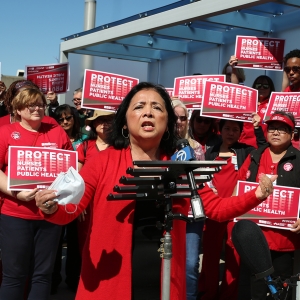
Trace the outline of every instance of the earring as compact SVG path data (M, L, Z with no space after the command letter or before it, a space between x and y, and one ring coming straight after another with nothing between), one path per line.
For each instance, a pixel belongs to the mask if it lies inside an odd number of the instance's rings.
M124 135L124 128L122 128L121 133L122 131L122 136L126 139L130 138L129 137L129 132L127 136ZM125 130L126 130L126 129L125 128Z
M170 134L169 130L164 133L167 133L167 138L163 138L164 141L165 139L165 141L169 139L170 138Z

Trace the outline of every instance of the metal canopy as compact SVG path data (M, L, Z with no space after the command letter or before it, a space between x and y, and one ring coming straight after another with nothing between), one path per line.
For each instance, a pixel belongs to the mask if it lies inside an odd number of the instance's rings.
M97 27L91 30L79 33L63 38L61 45L61 62L66 61L69 53L73 53L145 62L158 61L181 55L200 51L215 45L222 45L234 42L236 35L275 36L277 32L294 28L300 26L300 0L279 0L275 1L257 0L234 0L230 1L218 0L183 0L155 10L144 12L126 19Z

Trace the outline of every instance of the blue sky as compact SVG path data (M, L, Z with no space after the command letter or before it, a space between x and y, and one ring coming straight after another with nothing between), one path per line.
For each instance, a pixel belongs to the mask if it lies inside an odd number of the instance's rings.
M14 76L18 69L24 69L25 65L30 65L49 64L56 63L59 58L59 46L62 38L75 33L83 31L84 21L84 0L2 0L1 3L0 50L1 74L5 75ZM109 23L118 20L152 9L170 4L178 1L175 0L153 0L149 1L143 0L97 0L96 26Z

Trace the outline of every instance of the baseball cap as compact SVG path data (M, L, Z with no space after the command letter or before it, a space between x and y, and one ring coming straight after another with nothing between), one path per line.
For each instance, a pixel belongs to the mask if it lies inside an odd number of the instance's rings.
M275 121L281 122L286 124L287 125L292 128L293 131L295 127L295 126L291 119L284 115L278 114L273 114L270 118L269 120L265 121L265 123L269 124L270 122Z

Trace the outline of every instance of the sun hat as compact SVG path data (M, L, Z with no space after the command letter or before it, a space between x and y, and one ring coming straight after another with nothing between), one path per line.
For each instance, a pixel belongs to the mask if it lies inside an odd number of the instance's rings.
M95 110L93 116L89 118L88 117L85 121L86 126L90 126L91 122L99 117L110 115L115 115L115 112L102 110Z

